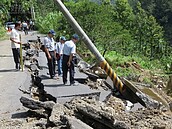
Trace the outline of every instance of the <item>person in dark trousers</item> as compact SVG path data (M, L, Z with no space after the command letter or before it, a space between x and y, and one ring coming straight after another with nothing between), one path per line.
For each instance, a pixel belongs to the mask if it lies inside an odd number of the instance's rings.
M25 35L28 35L28 26L27 22L24 21L22 24L23 32L24 30Z
M15 23L15 28L13 29L12 30L10 37L11 42L11 46L14 60L15 64L15 66L16 70L20 70L20 47L21 41L20 40L20 36L18 32L18 31L21 27L21 24L19 23Z
M49 71L50 78L55 78L53 79L57 78L55 76L55 65L56 57L55 46L55 42L53 38L55 36L55 32L54 30L50 30L48 33L47 37L44 38L44 45L45 49L44 50L47 58Z
M75 53L76 53L76 47L75 42L76 44L79 40L79 36L76 34L74 34L71 39L70 41L66 41L64 45L63 52L62 68L63 72L63 82L65 86L67 83L67 74L69 69L70 77L70 85L76 85L75 81L74 80L74 62L73 58Z

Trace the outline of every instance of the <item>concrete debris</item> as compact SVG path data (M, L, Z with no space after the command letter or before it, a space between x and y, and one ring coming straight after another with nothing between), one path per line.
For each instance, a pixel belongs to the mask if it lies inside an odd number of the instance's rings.
M67 128L70 129L94 129L80 120L74 117L64 116L62 117L63 121L66 121Z
M119 96L119 91L116 91L116 94L109 94L104 101L99 101L101 90L113 91L115 90L113 85L106 82L108 80L107 75L100 67L95 64L91 65L85 62L81 59L79 55L76 55L77 61L77 66L81 72L89 76L83 79L77 79L78 82L97 90L97 92L88 93L84 94L75 94L60 96L55 97L45 91L42 81L41 77L39 77L40 66L38 60L39 53L39 49L35 45L28 44L24 46L26 51L25 61L26 65L29 69L31 73L31 83L30 91L27 92L19 88L19 90L30 95L31 98L21 96L20 101L24 107L28 108L28 123L31 122L29 119L35 117L41 121L35 121L31 128L36 127L44 129L108 129L139 129L143 128L162 129L170 129L172 126L172 119L171 115L166 115L167 110L160 110L163 104L153 99L149 98L149 96L143 95L141 91L134 89L131 90L135 91L135 95L139 96L146 104L146 107L140 106ZM72 99L62 104L57 102L57 98L66 98L71 97ZM143 70L137 63L133 62L132 64L125 64L132 66L141 71ZM134 101L132 102L138 102L133 95L129 94L128 93L128 97ZM152 86L142 84L145 87L150 87ZM36 51L29 49L35 47ZM171 110L172 105L171 102L169 105ZM142 83L137 83L138 86Z
M63 124L63 122L62 122L60 117L61 115L65 115L66 110L67 110L65 106L61 104L57 103L56 103L53 108L51 113L51 117L50 115L49 120L55 124L57 126L59 126Z
M27 98L22 96L20 99L20 101L23 105L24 106L30 109L35 110L39 109L52 110L52 109L55 104L54 102L50 101L43 102L35 100L31 98Z

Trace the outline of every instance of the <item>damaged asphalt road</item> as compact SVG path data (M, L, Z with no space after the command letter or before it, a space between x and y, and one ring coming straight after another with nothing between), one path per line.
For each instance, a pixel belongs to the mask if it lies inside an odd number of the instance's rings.
M0 94L1 96L0 101L2 105L0 109L0 128L15 128L24 129L41 128L74 129L118 129L122 128L125 129L134 128L132 129L141 128L149 129L155 128L159 129L160 128L168 129L172 128L171 121L172 123L171 112L166 108L157 109L149 108L145 108L141 105L137 106L134 105L128 101L114 97L110 94L111 90L108 86L103 83L102 79L93 74L80 72L80 67L76 68L76 74L75 79L78 81L79 85L75 86L69 86L71 85L64 86L61 77L55 80L49 78L46 60L44 53L41 50L38 57L35 56L39 63L39 71L38 75L39 77L36 83L34 81L35 77L30 77L34 72L30 70L36 68L29 65L30 61L26 61L27 66L23 72L14 70L13 61L12 55L10 47L10 41L6 40L7 41L0 42L0 56L1 60L0 61L0 85L1 83ZM27 36L22 35L23 42L26 42L27 39L37 39L37 35L35 31ZM90 74L91 78L88 78ZM33 61L33 57L31 60ZM111 84L110 79L109 82ZM132 108L135 107L136 109Z

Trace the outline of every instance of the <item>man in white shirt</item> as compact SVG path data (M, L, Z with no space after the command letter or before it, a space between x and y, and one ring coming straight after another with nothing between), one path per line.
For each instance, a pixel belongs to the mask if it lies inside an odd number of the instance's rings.
M76 44L79 40L79 36L76 34L75 34L71 37L73 38L69 41L66 41L64 45L63 52L62 68L63 72L63 82L66 86L67 80L67 73L69 69L70 77L70 85L75 85L74 76L74 62L73 58L75 53L76 53L76 47L75 42Z
M62 65L63 51L64 44L66 40L67 39L63 36L61 36L58 43L56 43L56 48L55 46L56 51L56 55L58 66L58 75L61 76L62 74Z
M18 32L18 31L21 27L21 24L19 23L15 23L15 28L13 29L12 30L10 37L11 42L11 46L14 60L15 64L16 71L17 70L21 69L20 68L20 44L21 44L20 40L20 36Z
M55 32L54 30L50 30L48 33L47 37L44 38L45 53L47 58L49 71L50 77L50 78L54 78L55 76L55 63L56 57L55 46L55 42L53 38L55 36Z
M28 25L25 21L22 23L22 27L25 34L26 36L28 33Z

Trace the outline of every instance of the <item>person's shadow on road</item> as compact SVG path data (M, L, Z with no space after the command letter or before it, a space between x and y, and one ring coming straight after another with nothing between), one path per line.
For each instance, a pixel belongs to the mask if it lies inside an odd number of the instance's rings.
M3 72L16 72L20 70L12 69L2 69L1 68L0 73Z
M59 87L70 86L70 85L58 84L51 84L49 85L43 85L46 87Z
M20 112L12 114L11 118L13 119L20 118L27 118L29 114L28 112Z

